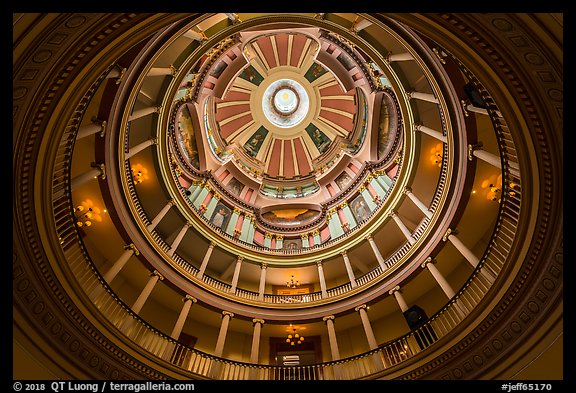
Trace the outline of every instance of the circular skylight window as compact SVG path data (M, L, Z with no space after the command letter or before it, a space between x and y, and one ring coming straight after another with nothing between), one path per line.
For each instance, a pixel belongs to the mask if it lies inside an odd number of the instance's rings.
M309 108L309 99L304 87L292 79L280 79L270 84L264 93L262 101L262 105L263 111L267 119L273 124L282 128L288 128L293 127L300 123L307 115Z

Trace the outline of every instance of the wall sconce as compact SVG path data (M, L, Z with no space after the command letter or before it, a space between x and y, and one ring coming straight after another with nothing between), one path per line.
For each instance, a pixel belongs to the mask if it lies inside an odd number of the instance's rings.
M75 220L78 227L86 226L87 227L91 226L94 221L98 222L102 221L101 213L101 209L95 206L94 205L92 199L87 199L84 201L82 201L80 205L74 208Z
M487 179L482 182L481 187L487 190L486 194L486 198L491 201L497 201L499 204L501 200L502 184L502 174L498 175L494 175Z
M135 164L131 167L131 168L133 180L135 184L139 184L148 179L148 170L140 164L139 163Z
M442 143L438 143L437 145L430 150L430 159L433 164L439 167L443 166L442 165L443 153L443 145Z

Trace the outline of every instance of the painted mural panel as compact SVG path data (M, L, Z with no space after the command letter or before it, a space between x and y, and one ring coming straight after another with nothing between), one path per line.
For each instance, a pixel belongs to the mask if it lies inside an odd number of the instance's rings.
M378 159L382 159L387 153L393 142L393 136L397 126L397 123L395 113L395 106L393 100L388 95L384 94L382 97L382 101L379 114L378 137L377 147L378 151Z
M298 250L302 249L302 244L301 239L284 239L283 244L283 249L288 250Z
M330 145L331 141L322 131L317 128L314 124L310 123L306 128L306 132L307 132L310 138L317 148L321 154L327 150Z
M350 208L357 222L365 221L370 215L370 210L362 194L360 194L355 198L354 198L350 204Z
M317 79L321 76L325 74L327 71L322 65L316 62L314 62L310 68L308 70L304 76L310 82L312 82Z
M264 78L263 79L262 75L251 65L247 67L240 73L239 77L248 81L252 83L257 86L262 82Z
M292 225L302 225L307 223L313 220L319 216L321 212L311 209L304 208L300 209L282 209L269 211L262 214L262 218L266 221L272 224L277 225L291 226Z
M180 149L191 165L196 169L200 169L198 151L196 141L194 134L190 112L186 104L181 107L176 118L176 136Z
M220 202L218 202L210 219L210 222L217 227L223 230L225 230L229 220L230 220L231 212L230 208L226 206Z
M341 190L344 190L346 187L350 182L352 180L350 176L347 172L344 172L338 176L335 180L335 181Z
M244 187L244 186L238 179L234 178L233 178L227 183L226 187L232 194L238 197Z
M262 144L268 133L268 130L262 126L248 139L248 140L243 146L244 148L251 156L256 157L262 145Z

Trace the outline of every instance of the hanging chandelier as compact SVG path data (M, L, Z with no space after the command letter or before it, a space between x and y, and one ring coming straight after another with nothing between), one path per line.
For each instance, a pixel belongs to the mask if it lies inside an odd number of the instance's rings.
M300 284L298 280L294 280L294 275L292 275L290 280L286 282L287 287L292 288L296 288L300 286Z
M293 332L292 334L288 334L286 341L286 343L288 343L292 346L296 345L296 344L300 345L304 340L304 337L296 333L296 329L294 328L293 327Z

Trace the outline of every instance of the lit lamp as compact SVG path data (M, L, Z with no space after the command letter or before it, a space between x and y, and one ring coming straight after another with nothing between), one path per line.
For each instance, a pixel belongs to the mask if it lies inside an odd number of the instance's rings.
M135 184L139 184L148 179L148 170L138 163L139 164L134 164L131 169L132 173L133 180Z
M287 287L292 288L297 288L300 284L298 280L294 281L294 275L292 275L290 280L286 282Z
M487 189L486 198L491 201L497 201L499 204L501 200L502 182L502 175L493 175L488 179L484 181L481 185L481 187Z
M442 163L443 153L443 147L442 143L438 143L437 145L430 150L430 159L433 164L439 167L441 167Z
M81 204L74 209L76 224L80 227L84 226L88 227L92 225L93 221L101 222L102 218L100 214L101 212L100 208L93 205L93 201L90 199L81 202Z
M296 333L296 329L294 328L293 327L293 332L292 334L288 334L286 341L286 343L288 343L292 346L296 345L296 344L300 345L304 340L304 337Z

